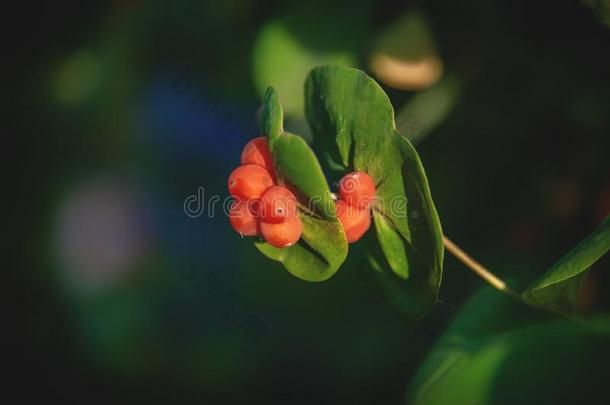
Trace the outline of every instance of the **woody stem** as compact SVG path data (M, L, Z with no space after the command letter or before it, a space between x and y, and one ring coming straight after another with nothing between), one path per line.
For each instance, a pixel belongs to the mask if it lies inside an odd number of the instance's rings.
M505 282L492 273L482 265L465 252L447 237L443 235L443 241L445 248L466 266L496 289L505 293L512 295L517 295L511 288L507 286Z

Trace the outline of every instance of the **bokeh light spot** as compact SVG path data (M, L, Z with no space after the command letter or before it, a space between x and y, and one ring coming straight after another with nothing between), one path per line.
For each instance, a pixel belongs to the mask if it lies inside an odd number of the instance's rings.
M87 181L73 188L65 197L57 215L57 224L54 237L56 251L66 284L84 293L99 290L111 286L123 275L133 269L145 252L148 240L146 229L145 216L137 194L124 179L101 178Z
M443 64L436 50L436 46L426 19L421 14L413 12L407 14L400 18L379 36L374 50L369 59L369 67L378 79L388 86L403 90L418 90L430 87L440 79L443 73Z

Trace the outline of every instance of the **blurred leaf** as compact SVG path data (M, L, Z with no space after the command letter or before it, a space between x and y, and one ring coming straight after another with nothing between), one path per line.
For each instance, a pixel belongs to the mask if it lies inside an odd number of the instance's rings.
M436 53L434 40L428 23L424 15L418 12L410 12L403 15L390 24L379 36L377 40L375 50L385 52L393 56L407 59L418 60L424 58L432 53Z
M404 311L409 317L418 318L435 303L441 279L443 254L442 233L438 216L432 200L424 170L418 155L410 142L396 131L392 106L387 96L375 81L359 70L335 66L315 68L310 74L305 84L306 102L306 114L314 133L315 147L329 173L338 179L347 171L356 170L368 173L375 181L377 188L377 198L374 208L374 218L377 238L385 257L373 266L381 269L389 268L401 282L401 291L409 297L408 302L415 297L421 305L412 305L411 309Z
M578 309L579 290L589 267L605 254L610 248L610 216L591 234L564 256L525 291L522 296L527 303L565 314L575 314Z
M564 320L551 319L543 313L533 312L524 305L489 288L485 288L478 293L459 314L432 350L416 374L407 392L406 402L416 404L439 404L454 403L457 398L468 403L552 403L588 403L599 402L606 393L606 369L610 354L608 347L610 340L610 318L600 317L577 323Z
M279 184L280 183L293 190L298 199L303 225L303 234L298 243L288 248L282 249L275 248L265 242L255 242L256 246L264 255L283 264L290 273L306 281L323 281L332 276L339 268L347 256L347 241L342 228L336 217L335 206L323 172L313 152L304 140L296 135L284 132L282 122L283 117L281 105L273 88L269 88L265 95L262 117L262 129L267 134Z
M605 0L583 0L583 3L590 7L594 12L597 18L604 24L608 27L610 27L610 3Z
M346 47L338 47L334 49L315 49L316 44L306 44L296 34L290 21L280 20L274 20L265 24L259 33L254 47L254 78L261 95L269 85L274 86L282 98L287 114L302 114L303 102L303 81L310 70L316 66L333 63L333 64L352 65L356 62L352 52ZM313 25L311 20L302 24L301 30L308 28L302 35L313 37L319 28L319 20Z

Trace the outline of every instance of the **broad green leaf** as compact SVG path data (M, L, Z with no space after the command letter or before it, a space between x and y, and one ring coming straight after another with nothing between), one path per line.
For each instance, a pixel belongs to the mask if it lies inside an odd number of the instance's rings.
M610 317L599 317L576 323L552 317L545 313L536 311L515 300L489 288L483 288L461 311L431 351L410 383L405 402L411 404L440 404L453 403L458 399L467 403L534 403L538 404L573 403L596 403L606 396L607 364L610 359Z
M314 153L304 140L298 136L283 131L281 106L274 90L270 87L265 94L262 118L262 129L267 136L276 171L278 182L293 190L299 201L299 210L303 224L303 235L298 243L288 248L282 249L275 248L265 242L255 242L256 246L264 255L283 264L290 273L306 281L320 281L328 279L337 271L347 256L347 241L342 228L336 217L335 206L324 173Z
M610 248L610 216L591 234L564 256L525 291L522 296L527 303L565 314L575 314L578 309L579 290L586 275L586 270L607 252Z
M440 222L432 200L426 176L418 154L408 140L398 133L395 126L393 108L388 97L375 81L359 70L335 66L327 66L313 69L305 83L306 113L314 135L314 148L322 160L322 164L335 181L349 171L354 170L366 172L374 179L377 187L377 200L374 207L375 230L379 244L385 256L378 260L377 264L380 269L390 268L400 285L403 292L411 297L403 301L413 303L411 310L404 310L410 317L417 318L430 308L436 301L442 275L443 246Z

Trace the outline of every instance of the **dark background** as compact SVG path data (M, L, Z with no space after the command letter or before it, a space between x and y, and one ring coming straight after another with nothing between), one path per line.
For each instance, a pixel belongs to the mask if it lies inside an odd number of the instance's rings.
M8 256L15 269L7 282L9 329L18 339L7 348L17 360L9 371L22 398L41 394L45 399L72 402L142 401L255 402L399 403L412 376L443 329L483 282L452 258L447 256L439 304L421 324L407 323L356 269L346 265L331 280L316 285L300 281L258 253L252 244L233 233L222 213L189 218L183 211L184 200L203 186L206 196L226 196L225 179L238 162L240 150L249 139L258 135L257 116L262 88L275 84L287 109L288 126L307 137L299 99L281 85L305 80L294 61L307 73L307 63L346 62L376 76L369 63L384 34L403 16L418 13L431 34L420 42L429 44L443 64L444 75L436 85L449 99L446 112L431 120L410 114L427 132L417 142L446 235L517 288L534 279L607 217L610 205L610 10L584 2L469 1L420 3L364 1L259 2L131 1L21 4L7 39L17 45L6 50L8 121L17 125L7 133L7 186ZM595 264L586 288L583 311L598 312L609 310L608 257ZM270 53L261 43L262 33L279 22L301 53L276 45L272 29ZM398 112L425 90L395 88L383 84ZM257 68L272 58L270 80Z

